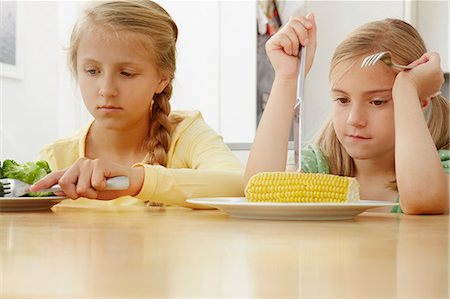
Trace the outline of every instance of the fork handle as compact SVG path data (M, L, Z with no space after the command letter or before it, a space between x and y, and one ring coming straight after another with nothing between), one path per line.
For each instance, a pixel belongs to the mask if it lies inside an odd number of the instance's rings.
M129 179L128 177L124 176L116 176L118 177L113 177L106 180L106 188L103 190L124 190L128 189L130 184ZM60 184L56 184L51 187L46 189L39 190L38 192L61 192L62 188L58 185Z
M410 66L401 65L393 63L390 65L394 68L395 68L403 70L408 70L414 68Z

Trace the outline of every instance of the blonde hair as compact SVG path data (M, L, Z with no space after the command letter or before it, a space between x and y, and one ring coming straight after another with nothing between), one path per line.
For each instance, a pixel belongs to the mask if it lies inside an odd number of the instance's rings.
M87 6L82 16L74 26L70 40L69 61L72 73L77 77L77 57L79 44L83 33L93 25L107 26L114 31L127 31L141 36L149 53L149 60L152 56L159 73L164 72L169 78L169 82L162 92L154 95L150 119L150 126L147 143L148 153L148 159L145 163L167 166L167 154L171 141L171 133L175 124L181 121L180 117L169 116L171 110L169 101L172 94L172 82L176 68L176 43L178 35L178 29L171 17L161 6L151 0L133 0L129 1L96 1Z
M396 19L387 19L368 23L358 28L348 36L345 40L340 43L336 49L332 59L329 74L330 78L337 65L344 61L350 61L382 51L390 51L392 55L393 60L401 64L408 64L419 58L427 51L423 40L414 27L404 21ZM337 138L331 117L322 129L315 141L324 154L327 158L330 166L330 172L334 174L348 176L355 176L355 167L354 162ZM427 122L430 133L437 149L449 149L449 104L447 100L441 96L432 98L432 104L429 118Z

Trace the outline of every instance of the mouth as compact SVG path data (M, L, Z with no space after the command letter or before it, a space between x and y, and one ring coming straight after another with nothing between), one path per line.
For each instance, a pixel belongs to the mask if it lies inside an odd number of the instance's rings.
M367 140L371 139L371 138L356 134L349 134L351 135L347 135L350 139L357 140Z
M107 112L111 112L123 110L124 109L118 106L110 105L104 105L102 106L98 106L97 109L101 111Z

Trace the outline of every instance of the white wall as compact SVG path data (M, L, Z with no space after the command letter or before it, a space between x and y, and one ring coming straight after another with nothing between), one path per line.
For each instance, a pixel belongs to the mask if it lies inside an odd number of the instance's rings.
M22 60L22 76L18 79L0 76L1 91L0 96L1 103L0 120L0 159L13 158L23 161L35 158L41 146L50 142L56 137L58 129L54 120L58 111L56 103L59 73L57 59L59 46L57 42L58 33L56 24L57 6L53 3L26 2L21 4L17 13L21 20L26 20L26 27L18 28L23 35L19 37L19 46L23 49L22 56L17 58ZM19 22L18 26L25 26L25 22Z
M171 103L173 109L197 109L201 111L207 123L224 137L226 142L249 142L253 139L256 126L256 100L256 62L255 58L256 48L256 14L255 3L250 1L159 1L171 15L179 27L179 39L177 45L177 70L174 82L174 91Z
M450 27L449 21L450 13L449 1L416 1L412 3L415 5L414 23L425 42L429 51L434 51L441 54L442 69L448 73L450 70L449 35Z
M219 99L219 80L209 80L210 77L219 77L219 38L218 34L219 30L219 3L215 1L206 2L194 1L159 1L172 17L178 26L179 32L179 38L177 42L177 69L174 84L173 96L171 100L172 109L179 110L188 110L201 108L205 120L214 128L219 128L220 115L218 97Z

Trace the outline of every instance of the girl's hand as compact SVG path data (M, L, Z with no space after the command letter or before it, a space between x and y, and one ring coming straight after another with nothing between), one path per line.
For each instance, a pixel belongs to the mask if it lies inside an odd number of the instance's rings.
M316 26L314 14L310 13L305 17L292 17L287 24L267 41L265 48L268 56L275 71L276 75L283 79L295 79L298 77L299 55L301 46L307 46L305 72L308 73L312 65L316 48Z
M41 189L48 188L55 184L59 184L63 190L63 194L56 195L64 195L70 198L75 199L81 197L85 197L93 199L113 199L122 196L129 195L133 196L139 193L144 180L144 169L141 167L131 168L104 160L98 159L93 160L85 158L81 158L68 169L53 172L40 180L31 187L31 191L38 191ZM104 190L106 187L106 179L113 177L122 175L128 177L130 181L130 187L126 190Z
M420 100L422 101L439 93L444 82L443 72L440 66L440 57L438 53L425 53L422 57L410 64L413 68L409 70L399 72L395 80L393 91L400 86L404 86L406 84L416 90Z

